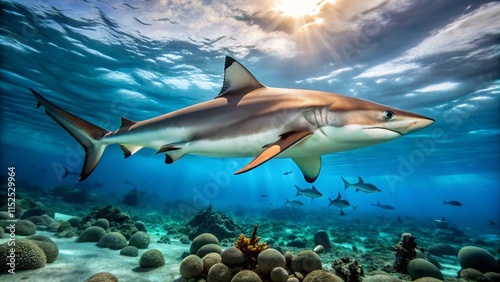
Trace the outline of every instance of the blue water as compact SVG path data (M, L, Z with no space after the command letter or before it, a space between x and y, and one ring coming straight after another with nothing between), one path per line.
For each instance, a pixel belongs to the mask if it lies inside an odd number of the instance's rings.
M354 205L360 205L357 210L346 209L347 217L407 216L429 222L444 217L452 224L497 233L500 222L500 91L499 68L500 4L494 1L382 1L381 5L340 2L327 4L312 18L298 20L269 9L272 1L248 4L244 1L198 1L182 4L172 2L142 1L47 1L2 1L1 30L1 174L6 175L8 166L16 166L17 180L44 187L71 185L89 189L90 183L103 182L103 186L92 191L104 200L118 201L134 186L149 196L147 201L168 202L183 198L195 210L211 205L221 208L241 207L262 210L283 206L287 198L301 200L305 204L301 209L317 213L318 217L338 216L339 210L330 206L327 197L334 198L338 191ZM324 156L321 174L314 185L325 196L312 202L303 196L295 197L295 186L310 188L293 162L287 159L275 159L245 174L232 175L251 159L227 159L187 156L170 165L164 164L164 157L146 148L126 160L118 146L109 146L99 165L87 180L77 185L74 175L61 179L63 165L80 172L83 160L83 152L76 141L41 109L36 109L36 100L27 88L32 88L62 108L108 130L119 128L121 115L132 120L143 120L214 98L222 86L224 58L227 54L236 58L263 83L270 86L322 90L358 97L412 111L435 119L436 123L421 131L381 145ZM382 193L366 194L343 188L341 176L355 183L359 176L380 188ZM396 210L381 210L373 206L377 201L394 206ZM460 207L443 205L443 201L458 200L464 205Z

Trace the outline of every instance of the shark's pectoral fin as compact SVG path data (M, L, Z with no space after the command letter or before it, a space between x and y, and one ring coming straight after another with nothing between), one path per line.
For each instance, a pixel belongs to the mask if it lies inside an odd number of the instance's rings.
M273 143L264 146L265 150L261 153L247 165L234 173L236 174L240 174L248 171L266 162L285 150L290 147L299 142L313 133L312 131L306 130L301 131L293 131L285 133L281 135L279 140Z
M316 157L298 158L294 158L292 159L297 165L304 176L304 178L307 182L312 183L318 178L319 172L321 169L321 156L314 156Z

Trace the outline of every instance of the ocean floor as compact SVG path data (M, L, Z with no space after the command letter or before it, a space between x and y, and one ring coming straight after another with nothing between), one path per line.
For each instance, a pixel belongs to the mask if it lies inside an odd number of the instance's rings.
M179 268L183 253L189 252L189 244L183 243L178 239L183 234L167 235L168 231L180 227L186 223L172 221L156 225L149 224L148 229L151 238L151 242L148 248L139 250L139 257L130 257L119 255L120 251L97 247L95 243L76 243L76 237L68 238L57 238L54 232L42 231L37 231L36 235L44 235L52 239L57 245L60 252L56 261L38 269L17 271L15 275L9 274L0 275L0 281L84 281L98 272L109 272L113 274L121 281L180 281ZM444 243L437 240L436 231L430 234L428 229L423 228L417 229L414 224L403 227L395 225L391 222L364 225L360 222L354 223L352 221L338 222L335 228L329 227L327 222L319 223L309 221L278 221L259 217L259 234L263 241L273 242L277 247L296 253L304 249L312 250L314 246L312 236L317 230L326 229L331 235L332 251L320 254L324 269L331 270L333 261L341 257L349 257L356 258L365 269L365 273L375 270L383 270L402 280L410 280L409 276L391 272L391 266L394 259L394 246L398 241L401 234L400 230L414 233L420 246L426 247ZM432 257L441 267L441 271L448 281L456 281L457 274L460 268L455 255L442 255ZM161 267L150 269L139 267L139 258L146 250L157 249L161 251L165 259L165 265ZM494 234L482 234L479 239L469 238L469 243L480 242L493 250L500 246L500 237ZM245 215L237 221L245 223L246 236L249 236L255 219ZM55 220L65 221L73 216L56 213ZM295 247L289 246L291 241L305 242L304 246ZM231 240L224 240L221 244L223 249L232 245ZM170 239L169 243L158 243L159 239L166 236ZM457 249L464 244L449 242L447 244ZM1 244L8 240L4 237L0 240ZM17 236L16 240L24 238L26 236Z

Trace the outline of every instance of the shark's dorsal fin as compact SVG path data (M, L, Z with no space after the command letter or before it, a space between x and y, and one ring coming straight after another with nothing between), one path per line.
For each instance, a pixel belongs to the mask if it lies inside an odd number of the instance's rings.
M340 192L338 192L338 196L337 199L338 199L342 198Z
M137 123L135 122L130 120L124 117L121 117L121 123L122 123L120 128L132 126L133 125Z
M292 159L296 164L299 168L303 174L306 181L310 183L313 183L317 178L319 174L321 167L321 157L319 156L315 156L311 157L295 158Z
M359 179L359 183L364 183L363 179L359 176L358 177Z
M224 79L222 88L220 92L216 98L223 97L227 97L233 94L242 92L247 93L259 88L264 87L246 68L233 58L226 56L225 66L224 71Z
M287 132L281 135L279 140L273 143L265 145L264 148L265 150L244 167L234 173L236 174L240 174L248 171L266 162L274 157L288 148L301 141L305 138L314 133L309 130L303 130L301 131L295 131Z

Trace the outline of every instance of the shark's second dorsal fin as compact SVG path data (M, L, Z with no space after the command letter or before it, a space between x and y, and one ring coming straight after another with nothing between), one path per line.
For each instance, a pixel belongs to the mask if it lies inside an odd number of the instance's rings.
M132 126L133 125L137 123L135 122L130 120L123 117L121 117L121 123L122 123L120 128Z
M246 68L233 58L226 56L224 72L224 79L222 88L220 92L216 98L222 97L226 97L236 93L240 93L243 91L250 92L261 87L264 87Z

